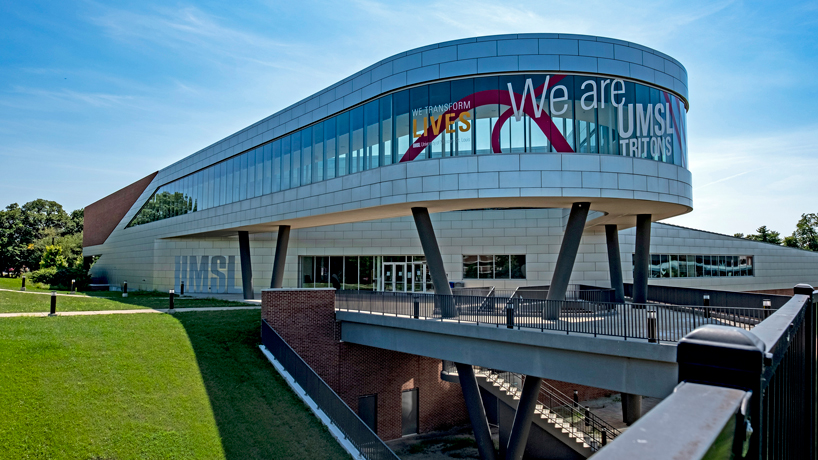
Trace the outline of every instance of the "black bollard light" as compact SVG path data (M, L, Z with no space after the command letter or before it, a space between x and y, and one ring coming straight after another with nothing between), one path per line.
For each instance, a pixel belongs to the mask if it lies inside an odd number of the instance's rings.
M656 311L651 310L647 312L648 316L647 318L648 336L648 341L651 343L658 343L658 329L657 324Z
M506 325L508 329L513 329L514 327L514 308L513 304L510 300L506 306Z
M57 295L56 291L52 291L51 295L50 306L50 312L49 316L55 316L56 314Z
M21 291L26 291L26 277L24 274L22 277L22 284Z
M128 296L127 287L128 289L127 282L128 281L124 281L123 286L122 296L123 298L127 298Z
M585 414L584 412L585 420L585 425L586 427L590 426L590 409L589 407L585 407Z
M703 295L703 300L704 312L704 316L705 318L709 318L711 317L710 310L709 305L710 307L710 296L708 295Z
M180 290L180 296L184 296L185 292L185 285L184 281L181 281Z
M762 305L764 310L769 310L771 307L771 300L769 299L763 299L762 301Z
M169 291L169 310L173 310L174 308L174 295L175 297L174 290L172 289L170 290Z
M601 436L602 442L601 440L602 446L605 446L607 443L607 429L604 427L602 427Z
M73 278L71 281L71 287L70 292L73 293L75 292L75 281Z
M419 319L419 314L420 310L419 305L419 295L413 295L413 315L414 319Z
M575 408L579 406L579 403L578 390L574 390L573 392L573 396L574 406Z

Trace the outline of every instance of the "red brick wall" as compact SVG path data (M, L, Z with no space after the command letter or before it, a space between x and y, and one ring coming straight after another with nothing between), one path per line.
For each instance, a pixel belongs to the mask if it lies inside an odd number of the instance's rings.
M108 237L158 173L154 173L84 208L84 216L83 247L103 244Z
M768 294L773 295L794 296L794 288L788 288L786 289L771 289L767 290L745 291L751 293Z
M609 390L570 383L554 380L544 379L544 381L555 388L562 393L573 399L573 391L577 389L579 401L586 401L599 398L604 396L608 396L617 393L617 392Z
M353 410L358 411L358 396L377 394L378 414L377 435L387 440L401 437L401 394L403 390L418 388L419 432L435 431L469 423L459 384L440 381L441 361L434 359L365 346L340 342L339 324L335 322L334 301L334 290L263 290L262 299L262 316L315 371L330 385Z

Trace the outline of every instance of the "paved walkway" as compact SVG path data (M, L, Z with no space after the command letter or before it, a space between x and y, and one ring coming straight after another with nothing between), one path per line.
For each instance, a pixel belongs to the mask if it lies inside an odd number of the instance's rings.
M121 310L82 311L67 311L57 312L55 316L77 316L100 315L127 314L152 313L177 313L196 312L219 311L244 310L257 310L261 308L260 306L244 306L240 307L199 307L168 309L151 309L147 308L143 309ZM0 313L0 318L11 317L44 317L49 316L49 312L22 312L20 313Z

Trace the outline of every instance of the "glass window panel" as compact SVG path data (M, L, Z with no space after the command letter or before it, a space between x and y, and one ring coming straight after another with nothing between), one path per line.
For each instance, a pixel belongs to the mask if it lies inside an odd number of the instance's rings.
M567 76L554 84L548 94L549 104L549 112L558 131L552 133L552 141L554 136L562 136L574 151L576 147L574 134L573 111L573 103L574 95L573 86L574 76ZM552 143L552 150L556 150Z
M210 208L214 207L215 195L215 168L211 167L206 169L207 185L207 201Z
M510 265L510 271L511 279L526 279L526 255L522 255L511 255L509 263Z
M592 77L574 76L574 83L575 84L574 91L575 96L574 103L574 112L576 139L577 143L576 151L580 153L598 153L597 136L597 113L596 109L598 97L598 80Z
M688 277L696 277L698 276L697 269L696 257L692 255L688 255L687 258L687 269Z
M540 127L534 118L524 115L521 121L524 125L525 131L525 151L539 153L548 152L550 148L548 138L550 135L550 123L545 123L546 117L541 115L544 127ZM535 90L535 97L538 106L542 100L542 91L547 91L545 88L545 81L546 75L540 74L530 74L525 76L525 80L532 79L532 86ZM546 96L542 109L542 114L549 114L548 101ZM525 103L527 107L532 107L530 94L527 93ZM519 95L522 90L515 88Z
M670 276L669 265L669 259L668 255L660 255L660 277L663 278L667 278Z
M597 112L599 125L600 153L607 154L618 155L620 150L618 129L617 124L617 108L612 102L611 98L613 86L613 79L605 79L599 78L600 101ZM617 95L617 102L621 101L621 95ZM616 84L618 90L620 85Z
M349 112L345 112L336 116L337 126L337 160L338 164L337 171L337 176L342 176L347 174L349 170L350 136L350 116Z
M359 290L359 282L358 277L359 273L358 268L358 256L348 256L344 258L344 285L343 289L352 290Z
M359 269L358 273L359 289L364 290L376 290L377 287L374 282L374 257L370 256L359 256Z
M344 258L336 256L334 257L330 257L330 285L337 290L341 290L343 286L344 264Z
M711 264L711 256L703 256L704 264L704 276L707 277L716 276L718 275L713 273L713 264Z
M525 150L525 128L526 120L524 116L518 122L513 114L513 109L510 105L501 104L499 110L501 116L507 113L511 115L502 126L500 136L500 146L503 153L523 153ZM525 88L526 81L526 77L522 75L508 75L499 77L499 87L500 91L507 92L510 83L518 101L530 106L530 96L526 95L527 101L522 101L522 94ZM518 105L518 110L524 106Z
M719 276L723 277L727 276L727 266L726 262L727 258L724 256L719 256Z
M264 164L263 147L259 147L255 149L256 153L255 183L255 187L254 196L258 197L263 194L264 175Z
M473 135L474 131L472 127L474 120L474 79L463 79L451 81L451 95L452 101L457 105L459 112L451 129L455 132L452 135L454 142L452 146L453 151L458 155L469 155L473 154Z
M678 275L679 270L678 265L679 261L677 255L669 255L669 275L674 278L679 277L679 273Z
M321 257L315 257L315 288L326 288L331 287L330 280L330 274L329 256L325 256Z
M618 94L614 94L615 102L620 105L616 108L616 113L619 137L620 155L624 156L641 157L641 147L638 140L636 125L636 113L634 85L632 82L619 83L621 82L614 82L614 91ZM621 93L623 85L625 92Z
M661 260L660 255L656 254L651 254L650 278L661 278Z
M392 103L392 95L379 98L380 119L381 129L381 143L380 147L381 157L381 164L386 165L392 164L393 154L393 136Z
M267 143L263 148L264 169L263 172L264 173L262 194L266 195L272 193L272 143Z
M417 141L428 132L429 117L428 108L429 104L428 93L428 85L409 89L410 95L411 112L412 140L413 143ZM427 158L429 149L427 148L416 158Z
M478 277L481 279L489 279L493 278L494 269L493 266L494 257L490 255L479 255L478 258Z
M745 256L740 256L739 258L740 276L747 276L747 257Z
M705 277L704 256L698 255L695 258L695 264L696 268L695 269L696 277Z
M747 256L747 276L754 276L754 265L753 261L754 257L752 256Z
M243 155L247 157L247 198L253 198L255 195L256 169L256 149L253 149Z
M475 255L463 255L463 275L464 279L477 279L478 275L477 256Z
M240 156L240 169L239 192L239 200L245 200L247 197L248 171L248 154L246 153L241 155Z
M409 148L412 140L410 110L409 91L407 90L393 94L393 118L395 125L395 164L400 161Z
M301 131L298 131L290 135L291 141L291 154L290 158L291 162L291 179L290 186L292 189L301 185L300 179L301 169Z
M349 172L352 173L358 172L363 170L364 162L364 132L363 107L358 107L350 111L351 138L350 155L350 167Z
M234 165L233 159L229 159L224 162L225 164L225 175L226 179L225 198L225 204L233 203L233 190L234 186L233 163Z
M291 185L291 153L292 149L291 140L291 136L287 136L281 139L281 156L282 160L281 173L281 189L284 190L289 189Z
M311 181L315 182L324 180L324 127L322 122L313 127L313 152L312 170L313 175Z
M204 209L203 196L203 175L201 171L200 171L195 174L197 203L199 204L198 209Z
M679 255L678 270L678 276L684 278L688 277L687 270L687 256L685 255Z
M367 104L363 107L364 117L364 169L372 169L380 166L380 110L379 101L375 100Z
M510 274L509 255L496 255L494 258L494 279L510 279Z
M313 137L312 133L313 127L306 127L301 132L301 141L302 163L302 174L301 185L306 185L311 183L312 179L312 159L313 161L312 149Z
M499 115L499 100L491 101L492 97L489 102L497 102L485 104L475 108L474 134L476 154L492 154L491 135L492 131ZM498 77L482 77L474 79L474 88L475 94L484 91L492 91L498 89Z
M314 271L314 257L306 256L301 258L301 262L302 267L301 274L301 284L303 288L313 288L315 276Z
M450 156L451 146L451 133L446 132L451 130L444 116L451 101L450 82L440 82L428 85L429 95L429 109L427 114L428 122L428 128L427 132L434 137L429 146L429 155L433 158L440 158L444 156Z
M325 166L325 172L324 176L327 180L336 177L337 172L336 151L337 142L336 135L336 118L331 118L324 123L325 155L326 159Z
M272 188L272 192L277 192L282 190L282 144L281 140L277 140L272 143L272 156L273 160L272 171L273 177Z
M221 168L221 164L217 164L210 167L214 172L214 187L213 198L214 196L213 206L221 206L221 191L222 179L220 174Z

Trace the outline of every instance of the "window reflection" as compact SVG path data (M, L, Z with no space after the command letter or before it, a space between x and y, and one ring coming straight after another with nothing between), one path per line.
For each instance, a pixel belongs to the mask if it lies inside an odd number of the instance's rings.
M753 276L753 256L713 255L701 255L651 254L649 278L690 278L713 277Z

